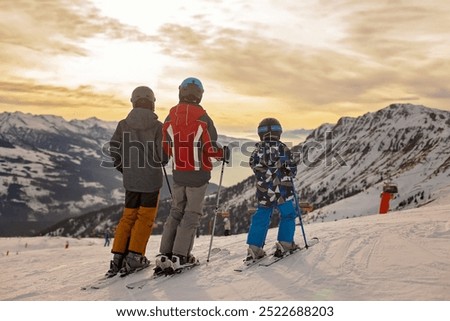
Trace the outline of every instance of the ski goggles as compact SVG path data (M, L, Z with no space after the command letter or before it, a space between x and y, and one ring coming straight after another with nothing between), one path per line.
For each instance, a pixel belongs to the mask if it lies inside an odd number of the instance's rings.
M258 133L265 133L271 131L278 132L282 132L282 129L280 125L272 125L268 126L262 126L258 127Z

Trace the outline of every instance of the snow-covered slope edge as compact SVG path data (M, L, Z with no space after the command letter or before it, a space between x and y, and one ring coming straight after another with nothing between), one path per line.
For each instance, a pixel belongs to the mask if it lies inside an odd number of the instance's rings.
M374 215L306 225L305 231L308 238L315 236L320 237L320 243L302 253L288 258L268 268L257 267L244 273L233 272L233 267L239 264L245 254L245 234L214 238L213 246L228 250L211 257L210 263L206 264L210 236L202 236L196 240L194 252L203 264L191 271L160 283L150 284L140 290L126 290L125 284L149 276L151 270L120 280L106 289L94 291L80 291L80 287L104 273L108 267L108 262L111 256L109 247L103 247L102 239L78 239L38 237L34 238L0 238L0 260L3 272L0 277L0 300L26 301L39 300L104 300L137 301L144 300L170 301L191 300L196 301L249 300L275 301L282 300L336 300L450 300L450 198L443 196L428 206L381 215ZM153 261L159 246L160 236L151 236L146 255ZM276 239L276 229L270 229L267 241L268 250ZM295 241L302 243L302 236L298 227ZM68 249L63 248L67 240L70 245Z

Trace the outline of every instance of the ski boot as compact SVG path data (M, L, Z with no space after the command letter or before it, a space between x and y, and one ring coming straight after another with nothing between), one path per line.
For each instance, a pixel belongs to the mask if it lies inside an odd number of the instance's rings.
M277 257L282 257L289 253L291 253L297 249L299 248L299 246L293 242L288 242L280 241L275 243L275 249L274 256Z
M181 270L188 264L193 264L197 261L195 257L191 255L186 256L180 255L173 255L171 259L171 263L170 266L166 267L164 271L165 275L171 275L176 273Z
M138 253L131 252L130 251L124 259L123 267L121 268L119 272L121 276L124 276L135 272L143 269L149 266L150 265L150 261L143 255Z
M159 275L164 274L164 271L168 268L172 266L172 262L171 260L172 254L159 254L157 257L155 262L156 266L154 269L154 275Z
M117 275L123 266L124 259L124 255L122 254L115 254L114 253L113 258L110 262L110 269L106 272L105 276L108 278L115 277L113 276Z
M262 258L267 255L266 254L265 251L261 248L257 246L253 245L249 245L248 249L247 250L247 256L245 260L247 262L254 261L258 260Z

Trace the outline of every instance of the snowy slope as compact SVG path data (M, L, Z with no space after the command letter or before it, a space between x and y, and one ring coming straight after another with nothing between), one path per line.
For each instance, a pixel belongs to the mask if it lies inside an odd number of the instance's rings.
M291 148L300 159L295 185L301 201L310 202L316 210L308 215L306 221L330 221L378 213L381 192L384 183L389 180L398 184L399 192L396 199L391 202L391 209L398 210L418 207L437 199L437 191L450 185L450 112L411 104L392 104L380 110L357 117L343 117L335 125L325 124L314 130L305 142ZM229 195L223 205L231 213L232 217L238 219L244 215L241 204L248 203L254 206L254 197L249 197L254 189L254 183L236 190L233 196Z
M194 252L204 264L194 270L159 283L150 284L142 289L126 290L125 284L149 276L151 270L122 279L105 289L81 292L80 287L107 271L111 248L103 247L102 239L76 239L40 237L32 238L0 238L0 262L2 269L0 276L0 300L17 301L53 300L86 301L98 300L137 301L145 300L168 301L246 301L281 301L398 300L426 301L431 300L450 300L450 203L449 190L442 190L442 195L437 201L424 207L381 215L375 215L307 225L305 229L308 237L318 236L321 242L303 253L288 258L268 268L258 267L243 273L234 272L233 267L239 264L245 253L245 234L226 237L215 237L213 246L228 250L211 257L209 264L205 264L210 238L205 235L196 240ZM153 260L159 244L160 236L151 236L146 256ZM267 246L271 246L276 238L276 229L269 232ZM300 244L302 237L298 228L296 238ZM64 248L67 240L70 248Z
M394 104L374 113L369 113L357 118L342 118L336 126L327 129L333 139L327 144L333 149L328 153L329 163L322 160L318 166L303 166L299 169L300 173L297 188L306 199L314 199L316 204L322 203L321 208L311 214L309 219L326 221L344 218L378 213L380 199L379 196L386 181L392 181L398 185L399 193L391 203L391 209L402 209L418 207L433 201L438 197L437 192L450 184L450 113L448 112L411 104ZM310 139L323 139L323 133L319 130L311 135ZM316 156L325 150L312 150ZM343 166L339 164L338 159L344 162Z

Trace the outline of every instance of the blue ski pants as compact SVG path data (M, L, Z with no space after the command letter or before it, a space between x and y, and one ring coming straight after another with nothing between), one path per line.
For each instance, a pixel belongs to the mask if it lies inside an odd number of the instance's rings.
M253 245L263 248L267 234L269 228L274 207L265 207L259 206L252 217L250 227L247 238L247 245ZM294 205L292 201L287 201L277 206L280 213L280 220L278 230L277 240L285 242L293 242L295 231L295 219L297 215Z

